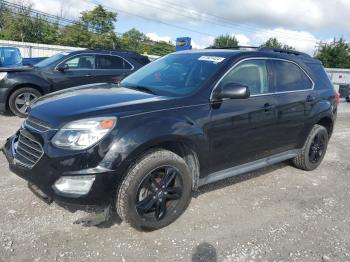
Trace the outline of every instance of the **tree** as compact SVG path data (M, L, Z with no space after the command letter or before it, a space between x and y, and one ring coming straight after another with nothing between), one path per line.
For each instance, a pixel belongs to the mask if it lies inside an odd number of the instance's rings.
M215 48L221 48L234 47L238 47L239 42L238 41L235 36L231 36L227 34L225 35L221 35L218 37L214 39L214 43L212 47Z
M350 68L350 49L348 45L342 37L338 41L334 38L333 42L328 44L322 44L316 56L317 60L318 59L322 62L325 67L332 68Z
M130 49L137 52L142 53L147 53L162 56L175 51L175 47L172 43L168 43L164 41L153 41L143 33L138 30L134 28L123 34L121 38L119 43L121 48L126 49Z
M0 4L0 38L8 40L32 42L39 43L46 43L50 44L56 42L58 34L58 23L51 23L41 16L40 15L32 16L32 9L31 5L19 4L18 8L12 10L4 4Z
M72 24L64 26L60 25L60 21L50 21L48 17L39 15L32 9L31 5L21 2L15 7L10 6L0 0L0 39L48 44L59 44L77 47L96 48L122 49L134 51L141 53L146 52L150 54L163 55L175 51L175 47L172 43L153 41L144 34L138 30L133 28L118 38L115 32L115 24L117 20L117 13L107 11L100 5L91 10L82 12L80 18Z
M99 5L93 9L89 11L85 11L81 13L81 19L82 23L90 32L95 33L102 34L114 32L115 26L114 28L114 24L117 20L117 13L113 12L110 12L105 9L100 5Z
M270 38L259 47L263 47L272 48L282 49L291 50L295 50L295 48L291 46L284 44L280 42L279 42L277 38L271 37L273 38Z

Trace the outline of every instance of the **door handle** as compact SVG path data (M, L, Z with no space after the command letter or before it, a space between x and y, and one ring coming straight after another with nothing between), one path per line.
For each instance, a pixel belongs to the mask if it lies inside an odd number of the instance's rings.
M308 95L306 99L306 102L313 102L315 99L315 97L311 95Z
M275 106L269 103L265 103L267 104L264 104L264 109L266 112L272 110L274 107Z
M88 74L83 76L87 77L92 77L94 75L90 74Z

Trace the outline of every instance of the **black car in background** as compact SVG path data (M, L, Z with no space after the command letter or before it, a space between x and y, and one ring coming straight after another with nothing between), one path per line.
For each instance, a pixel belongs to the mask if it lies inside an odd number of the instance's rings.
M348 91L345 98L347 102L350 102L350 90L348 90Z
M125 77L151 61L146 57L134 52L124 51L84 50L79 51L65 52L57 54L38 63L31 67L0 68L0 112L4 112L9 109L17 116L24 117L27 115L28 109L34 100L43 95L52 92L76 86L102 82L117 83Z
M48 202L56 202L71 206L81 206L83 210L93 206L101 208L106 219L110 210L115 210L122 219L138 229L158 229L171 223L183 213L191 199L191 192L204 185L291 159L295 167L308 171L317 168L325 155L336 117L339 99L321 63L306 54L290 51L264 48L255 51L211 50L179 52L165 56L147 65L125 79L119 84L96 84L54 93L38 99L32 107L27 119L16 133L8 139L3 149L12 171L29 182L30 189ZM96 215L76 221L87 225L100 223L102 218Z

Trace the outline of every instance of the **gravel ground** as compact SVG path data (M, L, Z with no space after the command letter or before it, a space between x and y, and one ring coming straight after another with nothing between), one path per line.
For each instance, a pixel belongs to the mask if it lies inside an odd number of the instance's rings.
M26 182L10 173L4 156L0 153L0 261L169 261L350 261L350 165L349 161L350 141L350 103L341 102L336 127L323 163L316 171L306 172L296 169L286 163L278 164L262 170L203 187L193 198L188 210L173 224L163 229L152 232L138 232L117 219L104 227L85 228L79 225L72 225L73 221L84 215L84 212L70 213L54 204L49 206L37 199L26 187ZM19 118L0 116L0 143L17 129L21 122Z

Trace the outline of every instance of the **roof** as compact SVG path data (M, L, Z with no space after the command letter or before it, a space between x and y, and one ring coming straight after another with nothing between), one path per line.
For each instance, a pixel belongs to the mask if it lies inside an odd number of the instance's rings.
M305 53L296 51L294 50L290 50L271 48L247 47L233 47L235 48L215 49L189 50L176 52L182 54L194 54L213 55L227 57L231 57L239 55L246 56L257 56L261 57L262 56L278 58L294 60L300 60L304 62L316 62L317 60L313 58L309 55Z

